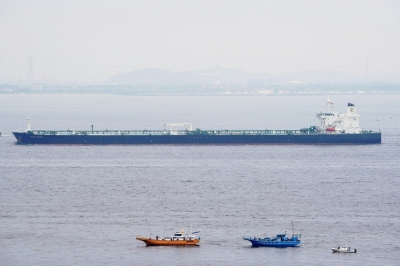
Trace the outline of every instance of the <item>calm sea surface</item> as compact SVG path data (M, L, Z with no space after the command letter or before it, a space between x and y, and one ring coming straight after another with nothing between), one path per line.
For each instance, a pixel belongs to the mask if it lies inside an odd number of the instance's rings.
M97 95L0 95L0 126L5 136L0 137L0 265L160 265L263 265L271 263L282 265L399 265L400 257L400 95L336 95L331 97L336 110L343 113L348 102L355 103L361 116L362 128L382 131L382 145L320 145L179 146L61 146L16 145L11 131L26 128L26 116L32 117L32 129L89 129L92 122L96 129L162 129L164 123L190 122L195 128L210 129L294 129L317 124L315 113L325 107L325 96L217 97L140 97ZM136 235L154 236L167 236L184 227L189 232L191 223L194 230L200 230L202 241L200 247L145 247L143 242L135 240ZM258 236L273 235L287 231L291 234L291 221L296 233L302 233L303 246L296 248L250 248L250 242L242 240L242 235ZM358 249L356 254L333 254L329 248L346 244Z

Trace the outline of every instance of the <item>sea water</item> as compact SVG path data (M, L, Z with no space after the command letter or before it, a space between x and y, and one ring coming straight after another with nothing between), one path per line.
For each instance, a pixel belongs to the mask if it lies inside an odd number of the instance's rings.
M398 265L400 258L400 168L399 164L400 154L400 95L331 95L335 111L345 112L348 101L355 104L361 117L361 126L366 129L382 131L382 145L247 145L209 146L183 145L131 146L17 145L11 131L26 129L26 117L31 116L33 129L70 130L89 130L92 123L95 129L163 129L163 123L192 123L194 128L212 129L296 129L318 124L315 114L325 107L326 96L277 96L143 97L103 95L0 95L0 126L4 134L0 139L0 265L190 265L263 265L271 263L282 265ZM201 230L201 244L197 247L146 247L136 236L168 236L183 228L189 232ZM270 236L287 231L288 235L292 235L292 220L295 234L302 234L302 246L297 248L251 248L250 242L242 240L243 236ZM333 254L329 248L347 244L357 249L357 254Z

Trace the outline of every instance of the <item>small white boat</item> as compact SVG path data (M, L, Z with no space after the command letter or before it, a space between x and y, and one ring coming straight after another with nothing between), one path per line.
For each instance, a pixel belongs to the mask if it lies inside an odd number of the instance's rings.
M340 247L340 246L337 248L332 248L330 249L334 252L347 253L356 253L357 251L357 249L352 249L348 246L347 245Z

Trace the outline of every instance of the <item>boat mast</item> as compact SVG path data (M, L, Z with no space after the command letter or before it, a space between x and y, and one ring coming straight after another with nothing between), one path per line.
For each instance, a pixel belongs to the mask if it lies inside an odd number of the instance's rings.
M293 220L292 223L292 236L294 236L294 229Z

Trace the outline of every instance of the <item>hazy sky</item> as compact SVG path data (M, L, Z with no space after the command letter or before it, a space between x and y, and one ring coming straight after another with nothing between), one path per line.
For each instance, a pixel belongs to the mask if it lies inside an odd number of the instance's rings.
M29 73L29 56L33 58L33 73L35 80L51 80L104 81L114 74L146 68L160 68L173 71L213 68L218 60L219 67L235 68L251 73L264 73L277 74L302 71L344 71L351 74L365 75L367 56L370 76L400 76L400 1L335 0L331 1L284 1L233 1L204 0L200 1L154 0L135 1L131 0L112 0L108 1L90 0L38 0L32 1L0 0L0 80L5 81L26 79Z

